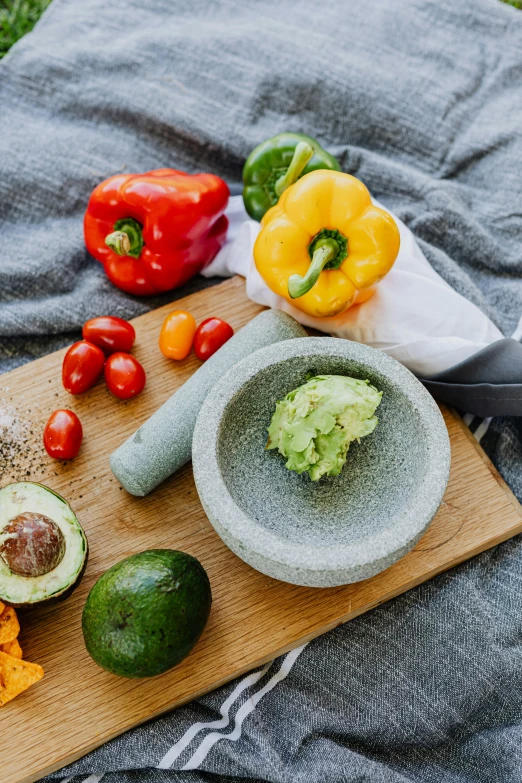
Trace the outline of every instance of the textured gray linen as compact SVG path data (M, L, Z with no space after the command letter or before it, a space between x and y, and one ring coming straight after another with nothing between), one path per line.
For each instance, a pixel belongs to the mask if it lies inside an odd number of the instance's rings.
M0 64L0 370L4 371L69 342L87 317L106 312L130 317L174 297L136 300L110 287L99 264L87 256L82 239L82 214L91 188L112 173L173 166L192 171L208 169L238 183L244 157L256 143L285 128L316 134L341 161L344 169L360 177L413 231L436 270L459 291L478 304L510 337L522 313L522 13L491 0L380 0L366 1L220 0L54 0L41 22ZM256 684L245 689L232 706L221 737L195 771L180 771L211 731L208 727L195 736L167 771L154 768L194 722L220 720L220 707L236 685L232 684L100 748L54 776L107 781L273 781L277 783L363 781L457 783L522 780L521 540L515 539L307 645L285 678L265 694L233 735L239 711L288 660L279 658ZM497 417L481 440L518 497L522 498L522 420ZM196 279L181 294L209 283ZM484 433L485 425L475 418L471 428Z

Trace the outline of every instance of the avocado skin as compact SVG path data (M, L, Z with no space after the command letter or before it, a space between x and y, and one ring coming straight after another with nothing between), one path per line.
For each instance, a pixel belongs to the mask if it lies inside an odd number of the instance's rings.
M209 579L203 567L197 559L183 552L165 549L154 549L135 554L117 563L101 576L90 591L83 611L82 626L87 651L96 663L107 671L123 677L138 678L158 675L173 667L189 654L201 635L209 617L212 599Z

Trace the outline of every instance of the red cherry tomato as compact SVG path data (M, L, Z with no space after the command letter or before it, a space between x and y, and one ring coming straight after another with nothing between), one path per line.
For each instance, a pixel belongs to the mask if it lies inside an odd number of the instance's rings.
M58 410L52 413L45 427L43 437L44 445L47 452L52 458L59 460L70 460L77 456L82 442L83 432L81 423L76 414L69 410Z
M72 394L80 394L91 388L96 382L100 376L105 362L105 356L102 350L92 343L85 341L79 341L71 346L67 352L64 358L62 370L62 380L64 388Z
M121 399L127 399L137 396L143 389L146 382L146 375L144 370L140 363L132 356L126 353L119 352L111 355L107 360L105 366L105 379L108 387L112 394Z
M84 339L94 344L102 349L108 354L121 351L126 352L130 352L135 340L135 331L133 326L128 322L118 317L112 316L102 316L88 320L84 325L82 334Z
M233 336L234 331L228 323L216 317L212 317L202 322L197 329L194 338L194 350L196 355L200 360L204 361L209 358L225 343Z

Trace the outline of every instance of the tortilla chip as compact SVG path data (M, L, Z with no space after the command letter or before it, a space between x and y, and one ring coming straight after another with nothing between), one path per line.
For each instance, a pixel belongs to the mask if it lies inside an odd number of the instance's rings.
M3 612L5 608L5 604L3 604L0 600L0 614L2 614L2 612Z
M0 616L0 644L4 644L10 642L18 636L20 628L17 616L13 607L5 607Z
M36 664L21 660L14 657L3 652L0 652L0 705L4 705L13 699L43 677L44 673L42 667Z
M17 639L15 639L10 642L1 645L1 651L18 659L22 659L23 656L22 649Z

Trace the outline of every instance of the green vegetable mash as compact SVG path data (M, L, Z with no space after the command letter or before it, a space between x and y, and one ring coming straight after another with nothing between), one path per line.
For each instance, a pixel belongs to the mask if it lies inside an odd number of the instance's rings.
M345 463L350 443L372 433L379 421L374 414L381 401L382 394L367 381L336 375L316 376L286 395L284 399L277 402L268 431L267 449L277 449L287 459L286 468L300 473L307 471L313 481L319 480L323 475L332 476L339 475Z

